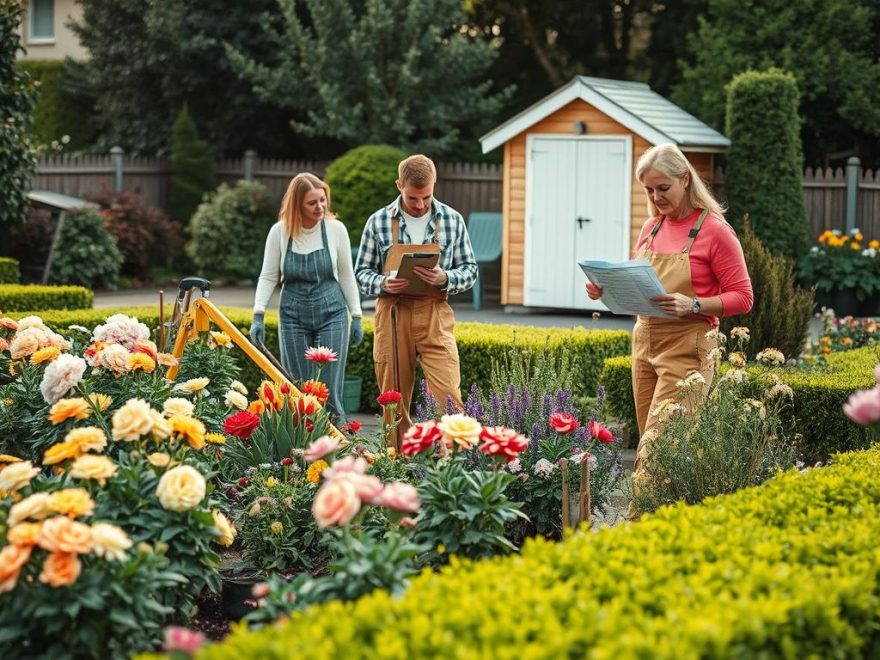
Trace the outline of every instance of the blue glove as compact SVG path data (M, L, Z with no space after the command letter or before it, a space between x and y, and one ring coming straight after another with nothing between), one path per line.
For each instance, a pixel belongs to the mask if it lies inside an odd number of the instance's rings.
M264 313L255 313L253 316L252 322L249 333L252 343L258 346L264 342L265 338Z
M350 346L358 346L364 339L364 332L362 326L360 317L353 317L351 322L350 331Z

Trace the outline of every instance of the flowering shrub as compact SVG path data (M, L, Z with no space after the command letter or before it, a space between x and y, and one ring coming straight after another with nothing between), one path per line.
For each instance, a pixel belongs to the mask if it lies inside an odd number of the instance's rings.
M801 260L799 268L799 276L808 285L816 284L818 291L825 292L850 289L854 290L858 299L863 300L880 290L880 240L871 240L866 243L863 234L855 227L849 234L842 234L837 230L829 230L820 235L817 242Z
M822 323L822 327L817 345L808 344L807 350L811 353L825 356L837 351L850 350L877 343L880 338L880 324L873 318L858 319L851 316L840 318L836 317L834 309L822 308L819 317Z

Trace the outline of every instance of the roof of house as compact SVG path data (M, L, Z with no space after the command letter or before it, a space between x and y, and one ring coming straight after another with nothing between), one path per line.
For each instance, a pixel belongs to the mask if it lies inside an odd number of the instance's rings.
M646 83L581 76L576 76L568 83L486 134L479 139L484 153L491 151L576 99L581 99L654 145L664 143L674 143L684 150L692 151L723 152L731 145L728 138L651 89Z

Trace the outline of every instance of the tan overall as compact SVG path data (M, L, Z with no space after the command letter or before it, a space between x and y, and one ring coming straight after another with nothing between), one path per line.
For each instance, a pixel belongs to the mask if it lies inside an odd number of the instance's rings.
M401 393L402 399L399 409L399 424L395 433L389 434L388 444L399 448L401 437L412 424L409 412L413 392L416 363L421 363L429 391L443 409L449 396L459 409L463 409L460 390L460 376L459 357L454 335L454 314L447 301L446 293L435 288L430 288L425 292L414 294L381 295L377 300L374 318L374 341L373 354L377 380L381 391L393 389ZM433 243L424 244L398 244L399 219L392 218L392 244L384 260L383 273L398 270L403 255L407 253L440 253L439 227L435 227ZM387 426L392 420L386 409L383 423Z
M706 391L714 375L714 362L708 359L708 353L717 346L717 340L705 338L710 328L706 318L696 315L673 319L639 316L633 332L632 347L632 381L640 439L634 467L634 477L639 474L648 442L644 434L658 423L658 419L649 412L666 399L676 400L678 382L694 372L700 372L706 380ZM708 212L704 210L691 230L685 246L679 253L659 254L652 251L651 246L663 220L655 225L645 246L638 256L650 261L667 293L681 293L691 298L695 297L688 253Z

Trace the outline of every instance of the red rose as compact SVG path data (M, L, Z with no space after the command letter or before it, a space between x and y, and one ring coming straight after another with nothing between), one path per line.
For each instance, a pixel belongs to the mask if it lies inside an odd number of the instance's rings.
M357 434L362 430L362 425L359 421L352 420L345 425L347 431L353 434Z
M591 419L589 426L589 432L591 437L605 443L611 443L615 440L612 432L602 423Z
M249 439L253 432L260 425L260 417L248 411L244 410L236 413L225 420L223 429L225 433L238 437L245 440Z
M288 466L292 464L293 463L293 459L289 457L284 457L286 458L281 459L281 465L284 466Z
M413 425L407 431L402 439L400 450L405 456L413 456L433 446L435 442L442 439L442 433L434 419L426 422Z
M549 424L556 432L566 436L571 433L579 427L578 419L572 414L564 412L555 412L549 416Z
M528 440L516 431L507 427L498 426L494 427L484 427L480 433L480 449L484 454L492 456L505 456L507 463L513 460L523 451L528 447Z
M247 487L249 485L249 481L247 477L243 476L238 479L238 485L243 488Z
M383 406L400 403L401 399L401 393L395 390L386 390L380 394L377 398L377 403Z

